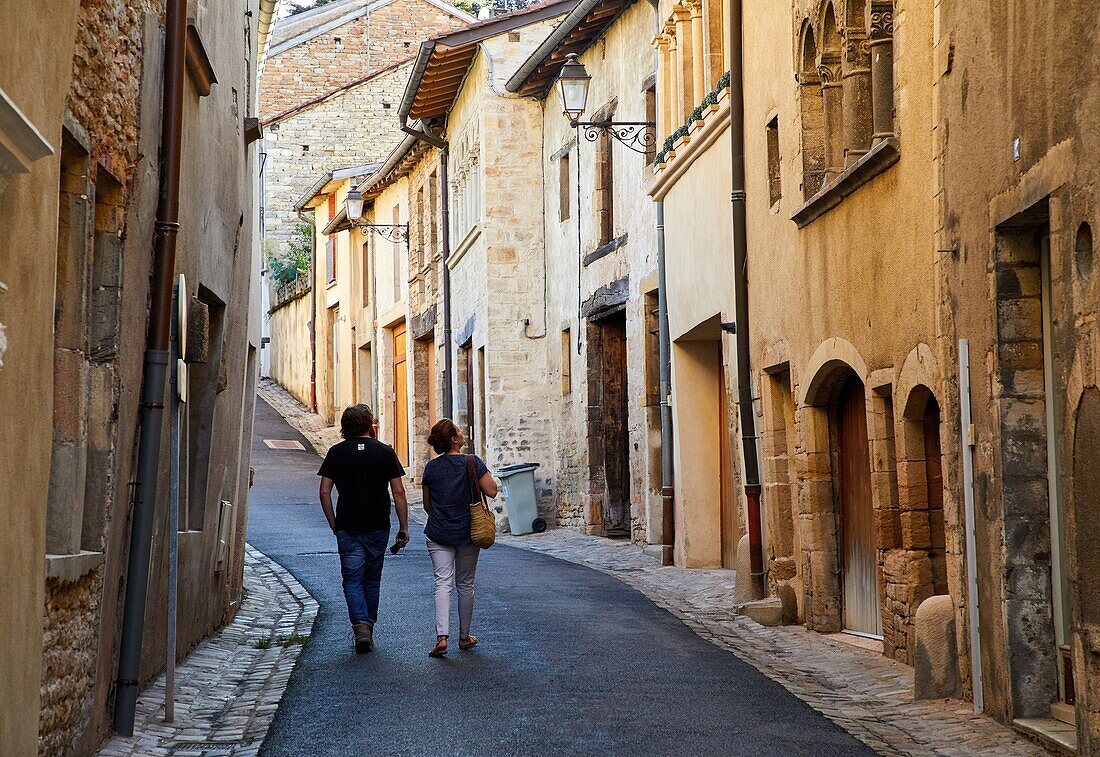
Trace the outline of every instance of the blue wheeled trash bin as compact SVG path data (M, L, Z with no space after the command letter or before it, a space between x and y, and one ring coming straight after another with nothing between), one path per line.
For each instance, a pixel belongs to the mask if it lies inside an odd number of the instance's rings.
M547 529L546 521L538 516L535 494L534 472L539 463L522 463L508 466L496 471L496 475L502 481L503 491L509 522L510 530L513 535L520 535L532 533L541 533Z

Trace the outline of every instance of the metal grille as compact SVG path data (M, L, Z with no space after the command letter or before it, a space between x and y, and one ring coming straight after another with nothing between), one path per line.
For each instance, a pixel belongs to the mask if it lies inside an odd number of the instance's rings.
M295 440L281 440L265 439L264 443L268 448L284 450L304 450L304 446L299 442Z

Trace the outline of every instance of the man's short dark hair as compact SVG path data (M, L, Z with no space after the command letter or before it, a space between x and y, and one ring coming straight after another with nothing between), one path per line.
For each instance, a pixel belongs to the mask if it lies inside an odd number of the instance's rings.
M374 417L372 410L364 403L347 407L341 417L341 436L346 439L354 438L369 435L373 425Z

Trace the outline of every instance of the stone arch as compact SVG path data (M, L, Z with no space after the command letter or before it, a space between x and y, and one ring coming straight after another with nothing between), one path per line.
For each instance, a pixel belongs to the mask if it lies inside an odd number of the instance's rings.
M818 68L818 50L812 24L808 19L803 22L799 36L798 77L800 88L800 98L803 174L802 188L805 198L813 196L823 185L825 169L823 119L823 106L821 84Z
M825 4L822 10L819 23L820 48L818 65L822 96L825 169L825 184L839 175L844 170L844 121L843 98L843 38L832 1Z
M833 337L820 344L815 351L808 362L804 374L808 378L800 403L809 406L826 406L837 386L837 381L844 376L845 370L852 370L866 385L868 374L868 369L866 363L853 344L840 337Z
M832 338L821 344L808 362L803 374L808 377L796 413L799 441L797 454L799 537L805 596L804 609L807 628L827 632L840 631L843 625L843 612L840 543L839 478L833 475L838 470L835 403L846 381L851 377L866 387L868 372L865 362L851 343L841 338Z
M935 393L940 381L939 368L930 346L920 343L908 354L896 382L895 393L900 411L895 421L898 495L896 508L882 514L883 531L889 536L884 540L884 578L887 593L895 600L895 609L887 620L893 627L887 638L892 643L886 653L907 664L914 663L916 613L920 604L930 596L950 594L948 578L948 545L943 474L941 405Z

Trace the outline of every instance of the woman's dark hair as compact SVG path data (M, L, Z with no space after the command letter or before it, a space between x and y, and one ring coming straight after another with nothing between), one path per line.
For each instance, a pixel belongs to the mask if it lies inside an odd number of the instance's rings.
M364 403L347 407L341 417L341 435L345 440L370 434L373 425L374 417L372 410Z
M437 454L445 454L451 451L455 437L459 434L459 429L450 419L444 418L436 423L432 428L428 436L427 441Z

